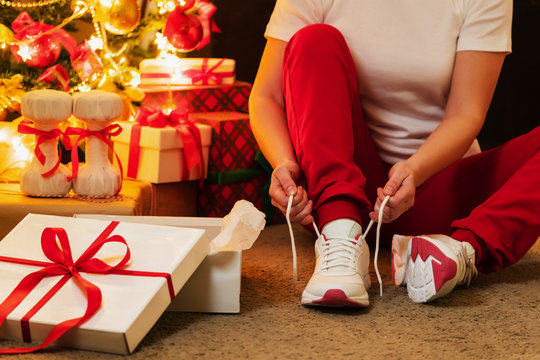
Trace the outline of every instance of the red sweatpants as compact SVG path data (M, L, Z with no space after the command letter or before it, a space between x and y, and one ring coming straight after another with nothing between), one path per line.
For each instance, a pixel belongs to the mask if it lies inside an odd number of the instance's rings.
M376 188L386 184L389 165L382 162L363 118L358 90L356 69L346 43L340 32L329 25L318 24L307 26L296 33L287 45L283 67L283 86L289 130L298 162L304 173L309 198L314 201L313 214L320 228L331 220L344 217L355 219L365 225L376 196ZM540 235L540 126L528 133L514 139L499 147L461 160L430 178L418 188L414 206L396 220L382 226L382 239L388 243L394 233L413 235L441 233L449 235L458 241L469 241L476 251L478 269L483 272L495 271L518 261L535 242Z

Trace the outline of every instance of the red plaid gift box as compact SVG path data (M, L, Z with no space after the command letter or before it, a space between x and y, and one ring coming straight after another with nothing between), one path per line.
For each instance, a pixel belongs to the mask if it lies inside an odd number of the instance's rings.
M190 115L190 119L198 123L212 126L212 144L210 149L208 169L208 177L204 187L198 194L198 216L222 217L229 213L236 201L243 199L250 201L260 210L265 212L268 224L282 222L283 218L280 212L275 210L271 204L268 194L269 180L272 169L260 151L249 124L249 115L243 113L222 111L224 112L194 113Z
M171 86L169 91L169 87L165 86L141 86L140 89L144 91L146 95L142 102L142 106L152 109L160 110L167 104L173 103L178 108L186 109L190 112L202 112L233 111L248 112L248 101L251 88L251 84L244 82L236 82L233 84L227 85Z
M254 157L259 148L250 127L248 114L232 111L222 111L220 112L194 113L190 114L190 119L196 123L208 125L212 126L212 136L208 169L210 171L222 171L255 167Z

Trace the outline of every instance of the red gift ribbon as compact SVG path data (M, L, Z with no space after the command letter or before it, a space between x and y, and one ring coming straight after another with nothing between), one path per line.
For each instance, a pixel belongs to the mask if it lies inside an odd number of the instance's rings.
M74 144L71 144L72 152L71 150L72 173L70 180L76 178L78 174L79 162L77 147L87 137L95 136L106 144L112 150L117 159L121 175L123 174L123 171L120 159L114 150L113 145L108 136L116 136L120 134L122 130L121 126L118 124L114 124L99 130L93 130L71 127L66 128L65 133L67 135L78 135L78 137ZM120 192L122 185L121 184L115 196Z
M32 352L41 349L55 341L71 328L79 326L88 320L99 310L102 300L102 295L99 288L81 276L80 272L95 274L112 274L137 276L163 277L167 280L171 301L174 297L174 292L171 275L167 273L123 270L123 268L130 260L130 250L124 238L119 235L109 236L118 225L118 221L113 221L105 229L78 259L74 263L67 233L63 228L44 228L41 237L41 244L44 255L53 262L40 261L0 256L0 261L39 267L43 268L24 277L17 286L0 305L0 326L7 317L45 277L63 276L32 309L21 319L21 329L25 343L32 341L29 326L30 318L42 308L69 279L73 278L84 289L87 299L86 313L81 317L70 319L55 325L44 341L39 346L28 348L22 348L0 349L0 353L8 354ZM123 257L116 265L112 266L93 256L108 242L116 242L124 244L127 248Z
M221 32L215 23L211 18L217 9L215 5L209 2L199 0L197 3L197 10L199 14L199 19L201 23L203 32L201 41L197 47L197 50L199 50L205 46L210 42L211 32Z
M59 87L64 91L68 91L70 89L69 84L69 76L66 69L61 65L57 64L48 68L39 76L38 80L47 83L51 83L58 82Z
M162 78L167 79L172 78L172 75L169 73L141 73L140 75L141 79L146 78Z
M202 143L200 131L195 124L187 118L187 112L182 109L176 109L168 115L160 111L151 110L140 107L135 117L136 123L133 124L130 137L130 144L127 175L132 178L136 178L139 164L140 152L140 136L142 126L147 126L155 128L174 127L181 138L184 146L184 160L182 163L182 181L188 180L190 171L196 166L200 164L201 168L201 184L204 180L204 158L202 150Z
M54 26L33 21L29 14L25 11L22 11L15 19L12 23L12 28L15 34L15 40L23 40L26 38L34 40L41 35L41 34L54 28ZM51 38L61 43L67 51L71 54L74 52L77 46L76 40L64 30L59 28L48 34L52 37ZM21 57L17 53L19 49L19 45L12 45L11 50L17 62L20 62Z
M95 52L90 46L87 40L85 40L84 43L77 47L70 57L71 63L73 67L78 73L80 78L83 80L87 79L96 73L102 70L103 66L99 57Z
M218 62L212 67L208 68L209 58L203 58L201 69L191 69L183 71L184 74L192 79L192 84L195 84L200 81L204 85L208 85L211 79L215 84L222 84L225 77L230 77L234 76L234 72L218 72L214 71L226 60L222 59Z
M47 131L34 128L30 126L31 122L25 119L19 123L18 128L18 132L22 134L32 134L37 136L36 145L34 151L34 153L39 162L43 165L45 164L46 158L42 151L40 147L44 142L61 137L63 138L64 145L67 150L71 150L71 145L68 137L61 130L57 128L52 130ZM40 175L45 178L52 176L58 168L60 164L60 155L59 153L58 160L54 166L50 170ZM72 181L69 178L68 181Z

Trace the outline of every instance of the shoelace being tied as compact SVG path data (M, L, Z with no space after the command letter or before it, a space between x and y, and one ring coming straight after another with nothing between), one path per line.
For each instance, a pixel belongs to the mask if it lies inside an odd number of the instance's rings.
M374 258L374 266L380 289L380 297L383 293L383 288L382 281L378 267L378 258L380 238L380 230L382 225L383 211L390 197L389 195L384 198L381 204L378 216L378 220L376 230L376 242ZM286 213L286 220L288 225L291 242L293 265L293 282L296 287L297 275L297 256L294 235L290 218L290 212L292 207L293 195L289 197ZM358 240L359 243L365 239L374 222L375 221L371 220L362 236ZM313 220L312 224L318 237L322 236ZM339 245L345 245L343 243ZM341 263L336 265L342 265Z

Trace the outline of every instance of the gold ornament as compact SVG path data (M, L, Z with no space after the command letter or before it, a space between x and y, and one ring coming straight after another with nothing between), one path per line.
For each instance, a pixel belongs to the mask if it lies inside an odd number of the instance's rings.
M4 121L6 119L7 113L7 112L5 108L1 108L0 111L0 121Z
M9 28L2 24L0 24L0 45L4 44L4 48L5 48L5 44L9 44L13 42L14 36L14 34Z
M96 1L95 8L95 20L102 23L107 31L113 34L122 35L129 33L138 25L140 19L141 13L140 9L136 0L108 0L102 1Z

